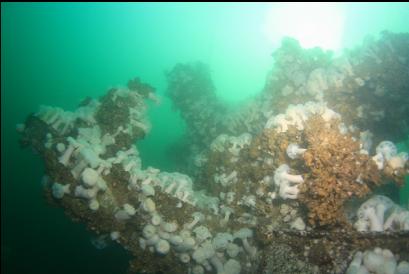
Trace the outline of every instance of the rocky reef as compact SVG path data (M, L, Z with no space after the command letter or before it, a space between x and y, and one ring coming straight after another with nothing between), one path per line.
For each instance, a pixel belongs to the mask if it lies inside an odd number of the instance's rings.
M187 124L185 143L188 152L184 156L183 173L164 171L154 167L143 168L136 142L147 136L151 127L146 117L147 107L146 100L157 100L154 88L137 78L130 80L127 87L112 88L100 99L85 99L75 111L66 111L57 107L41 106L38 112L29 115L24 123L17 125L22 147L31 147L44 159L45 169L43 183L45 195L49 202L62 207L71 220L82 222L103 241L119 243L135 257L129 264L129 273L215 273L219 274L266 273L409 273L409 209L381 194L384 187L397 191L404 183L404 178L409 172L408 153L397 149L396 144L409 135L409 34L383 32L378 39L366 39L361 46L336 56L317 48L303 50L295 39L286 38L273 55L275 64L261 93L235 108L231 108L217 98L208 68L202 63L178 64L168 74L168 95Z

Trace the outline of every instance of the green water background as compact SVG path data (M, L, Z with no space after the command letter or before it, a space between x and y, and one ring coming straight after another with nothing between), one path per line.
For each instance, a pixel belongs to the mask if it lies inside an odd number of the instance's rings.
M97 250L90 244L90 235L81 224L74 224L64 216L62 209L49 207L42 198L40 180L45 171L40 158L29 151L22 151L18 146L15 125L23 121L27 114L36 111L40 104L56 106L71 110L86 96L100 97L110 87L125 84L131 77L138 76L157 88L157 93L163 98L160 106L151 105L149 115L153 128L149 137L138 144L145 167L151 165L170 171L177 168L165 157L167 146L180 138L185 126L178 113L172 111L170 102L164 95L166 84L164 73L178 62L201 60L210 64L218 96L231 103L237 103L261 90L267 72L273 64L270 54L278 45L262 36L259 28L264 22L266 11L271 7L267 4L142 4L59 4L1 3L1 249L2 273L13 273L123 273L127 267L128 256L119 246L113 246L103 250ZM381 3L376 5L364 4L354 4L344 5L346 17L343 36L343 46L352 46L360 42L367 33L375 34L384 29L397 32L409 30L409 3Z

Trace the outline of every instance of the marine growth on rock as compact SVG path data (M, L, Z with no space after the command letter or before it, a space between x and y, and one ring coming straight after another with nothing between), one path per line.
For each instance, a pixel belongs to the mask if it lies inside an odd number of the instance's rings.
M45 165L44 191L49 202L63 207L70 218L83 222L95 233L124 247L135 258L129 264L130 273L208 273L227 274L252 273L354 273L365 267L371 274L378 260L385 260L386 268L407 273L409 256L409 209L378 193L386 185L402 186L409 169L408 153L397 149L395 145L409 134L409 35L384 32L378 40L367 41L361 46L336 57L319 49L303 49L296 40L286 38L274 55L275 65L261 93L235 109L226 106L216 95L208 67L202 63L177 64L167 75L168 85L167 94L187 124L184 155L181 163L184 173L166 171L153 167L143 168L137 141L148 136L151 126L147 118L147 100L157 101L154 88L137 78L131 79L126 87L109 89L103 97L85 101L74 111L66 111L58 107L42 106L17 127L22 146L32 148L41 155Z

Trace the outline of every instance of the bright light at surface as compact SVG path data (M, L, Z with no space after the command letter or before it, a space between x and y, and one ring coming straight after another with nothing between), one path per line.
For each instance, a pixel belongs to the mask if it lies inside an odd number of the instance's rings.
M327 49L338 50L341 46L344 22L344 13L343 8L340 4L334 3L278 3L273 5L266 18L265 33L274 45L278 45L284 35L296 38L302 46L308 48L318 46Z

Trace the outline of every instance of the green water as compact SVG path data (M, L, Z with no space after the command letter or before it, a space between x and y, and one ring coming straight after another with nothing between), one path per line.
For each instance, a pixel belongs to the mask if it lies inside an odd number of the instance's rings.
M166 85L164 72L170 69L178 62L201 60L210 65L218 96L233 104L239 102L260 91L263 87L266 73L272 66L271 52L280 44L264 35L262 28L267 12L273 7L268 4L48 4L20 4L2 3L1 8L1 172L1 238L2 270L7 273L122 273L126 270L128 257L121 247L115 246L102 250L97 250L90 244L90 235L81 224L72 223L63 213L62 209L49 207L42 197L40 181L44 171L40 158L18 147L15 124L23 121L27 114L36 111L40 104L56 106L71 110L86 96L96 97L103 95L109 87L124 84L132 77L137 76L154 86L162 97L161 106L150 105L149 116L153 126L150 136L138 144L145 166L154 166L166 170L178 169L166 156L168 145L178 140L182 136L185 126L178 113L172 111L169 99L164 96ZM374 5L362 4L341 5L344 20L340 47L357 45L368 34L375 34L384 29L397 32L409 31L409 3L395 4L383 3ZM278 31L286 26L272 26Z

